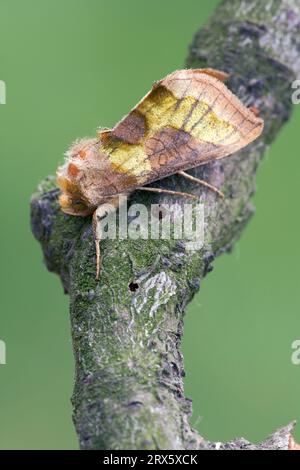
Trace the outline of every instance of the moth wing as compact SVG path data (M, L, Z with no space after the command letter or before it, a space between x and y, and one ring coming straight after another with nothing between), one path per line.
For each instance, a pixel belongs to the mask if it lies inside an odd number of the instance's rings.
M191 69L174 72L155 84L148 94L139 102L135 108L112 129L100 132L101 150L106 154L109 161L111 177L119 192L131 190L180 171L195 167L232 154L246 146L257 138L263 131L264 122L242 103L222 82L229 76L225 73L211 69ZM107 188L108 195L113 190Z

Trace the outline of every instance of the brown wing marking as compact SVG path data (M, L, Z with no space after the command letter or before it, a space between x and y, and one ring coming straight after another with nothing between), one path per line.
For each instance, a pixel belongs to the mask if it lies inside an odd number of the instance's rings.
M122 120L111 130L105 130L100 133L100 137L103 142L107 142L107 144L109 140L117 140L125 142L129 144L138 144L143 138L145 134L146 130L146 123L145 116L136 109L134 109Z
M200 142L188 133L182 130L177 130L173 128L165 128L158 132L148 140L145 145L146 151L150 161L152 168L160 178L167 176L183 169L186 169L206 163L210 155L218 149L213 143Z

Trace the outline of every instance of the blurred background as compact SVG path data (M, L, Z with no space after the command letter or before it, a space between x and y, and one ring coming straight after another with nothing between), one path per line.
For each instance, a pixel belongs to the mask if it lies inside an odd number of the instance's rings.
M47 272L42 262L41 249L31 234L29 224L29 200L39 181L49 174L54 174L64 152L76 137L94 135L98 126L112 126L148 91L153 81L184 65L188 46L195 32L214 10L219 0L150 0L42 0L0 0L0 79L7 83L7 105L0 105L0 126L2 227L0 232L1 260L1 300L0 337L7 345L7 365L0 365L0 449L78 449L71 417L70 397L73 385L73 362L68 313L68 301L56 276ZM186 394L193 399L194 413L190 421L208 440L225 441L241 435L256 442L278 427L300 417L300 367L291 363L291 343L300 337L300 267L299 181L300 163L298 146L300 106L295 106L294 118L284 129L261 165L258 176L258 192L254 199L257 212L231 255L225 255L216 261L214 272L208 276L187 311L183 348L186 372ZM300 441L300 424L295 435Z

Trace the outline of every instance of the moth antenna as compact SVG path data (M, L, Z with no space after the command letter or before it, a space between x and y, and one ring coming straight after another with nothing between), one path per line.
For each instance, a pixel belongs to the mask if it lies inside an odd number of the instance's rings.
M178 174L195 183L202 185L216 193L220 196L220 197L225 198L225 197L224 193L219 190L219 189L205 181L197 178L183 171L179 171Z

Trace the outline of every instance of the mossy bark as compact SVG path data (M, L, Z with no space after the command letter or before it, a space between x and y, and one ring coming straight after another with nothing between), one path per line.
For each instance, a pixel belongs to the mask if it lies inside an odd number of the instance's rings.
M101 243L102 266L100 283L95 282L95 252L90 219L67 216L60 211L57 199L58 193L54 179L49 178L41 184L31 203L33 233L41 244L48 269L60 275L65 290L70 296L70 310L76 370L75 385L73 397L74 421L81 449L187 449L214 448L214 444L204 440L190 426L188 421L191 411L191 401L185 398L183 390L183 360L180 350L185 308L199 288L201 279L210 271L212 262L216 256L230 249L238 238L253 212L250 199L255 190L255 173L265 151L292 113L291 85L300 71L300 0L224 0L206 25L195 35L187 61L187 67L213 67L231 73L228 85L247 106L255 105L260 109L266 125L263 136L245 150L231 157L195 170L193 174L218 186L226 195L225 200L177 176L162 181L161 186L197 194L205 206L205 243L202 249L194 252L187 250L186 240L106 240ZM170 203L185 204L186 200L135 192L129 203L142 202L148 207L153 203ZM287 427L264 444L263 448L287 448L291 427ZM238 440L224 448L254 448L245 441Z

